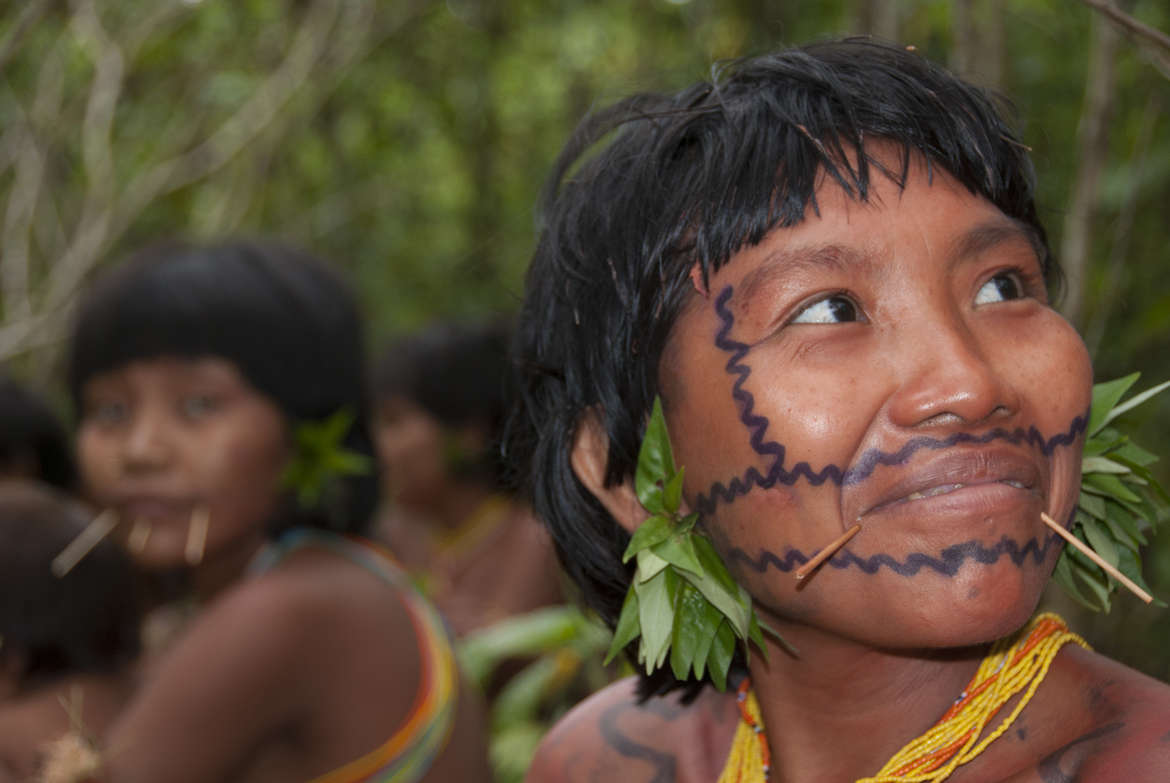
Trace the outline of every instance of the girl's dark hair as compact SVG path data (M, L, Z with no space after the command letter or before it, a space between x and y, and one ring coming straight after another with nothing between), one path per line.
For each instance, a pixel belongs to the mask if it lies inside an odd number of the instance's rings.
M373 396L375 405L396 397L404 398L419 406L445 427L455 429L470 425L481 426L490 443L485 450L458 467L468 477L500 484L503 468L499 455L498 440L509 405L511 372L509 357L511 333L510 324L503 320L474 323L438 322L420 331L397 338L384 350L373 372Z
M688 274L696 263L705 280L739 250L759 243L770 229L800 224L809 208L816 212L817 183L830 180L859 202L867 200L875 173L904 187L913 155L923 157L931 171L941 169L1031 231L1050 287L1059 281L1034 204L1034 174L1027 150L1003 120L991 96L906 49L855 38L786 50L717 67L711 79L672 94L638 94L583 119L557 160L542 197L539 241L530 266L515 345L519 397L505 447L539 515L548 522L563 564L588 603L611 627L617 620L634 566L620 560L629 536L575 477L569 461L575 434L585 412L595 411L608 437L607 485L632 477L645 421L659 386L659 362L683 302L694 293ZM877 159L873 144L896 145L901 157L892 169ZM678 685L666 668L644 685L644 692L667 690Z
M30 477L70 492L76 488L77 474L69 438L61 421L45 399L0 370L0 471L19 473L26 469L30 471Z
M20 655L24 663L20 676L27 681L42 681L75 672L113 672L135 659L140 651L139 625L142 619L142 583L128 555L110 539L103 540L60 579L51 572L50 563L90 522L88 514L65 495L44 484L24 480L0 482L0 636L4 637L0 655Z
M68 361L68 387L80 412L84 384L94 376L136 361L164 357L216 357L232 362L251 386L269 398L284 414L291 429L304 422L319 422L345 409L355 420L342 445L372 459L365 392L363 326L355 299L340 277L325 263L301 251L272 241L235 240L203 245L171 242L149 246L96 282L87 293L73 326ZM289 497L270 523L271 535L294 526L320 527L345 532L364 532L377 502L377 482L372 470L361 475L337 478L326 497L334 501L305 510Z

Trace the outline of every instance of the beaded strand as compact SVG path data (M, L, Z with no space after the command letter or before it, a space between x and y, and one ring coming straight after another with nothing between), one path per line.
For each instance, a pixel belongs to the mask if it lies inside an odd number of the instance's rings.
M1024 709L1047 674L1056 655L1064 645L1071 642L1088 649L1085 639L1069 631L1063 620L1055 614L1045 613L1036 617L1019 633L996 642L958 698L933 727L904 746L874 776L860 779L856 783L941 783L959 766L975 758L1008 729ZM769 780L771 760L758 703L746 677L737 690L737 704L741 718L726 765L718 783L756 783ZM1020 699L1002 723L980 740L988 725L1005 705L1022 691Z

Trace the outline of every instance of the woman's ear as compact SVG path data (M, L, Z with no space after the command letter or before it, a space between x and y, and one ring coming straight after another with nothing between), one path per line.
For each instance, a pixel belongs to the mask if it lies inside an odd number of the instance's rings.
M632 478L628 478L620 484L608 487L604 484L608 454L608 438L595 410L590 409L583 417L578 426L571 455L571 465L577 477L608 511L621 526L632 534L649 515L638 499Z

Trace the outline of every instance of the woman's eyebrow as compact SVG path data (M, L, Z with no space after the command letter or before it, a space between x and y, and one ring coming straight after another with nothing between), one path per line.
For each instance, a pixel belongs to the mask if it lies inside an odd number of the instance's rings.
M982 254L1004 243L1023 240L1040 258L1041 252L1040 240L1034 229L1026 224L1005 216L989 219L973 227L955 239L949 258L953 264L976 258Z
M859 274L863 271L868 275L882 266L872 264L874 253L857 247L838 244L827 245L785 247L768 254L755 269L745 275L738 286L736 300L749 301L762 288L778 279L801 272L816 273Z

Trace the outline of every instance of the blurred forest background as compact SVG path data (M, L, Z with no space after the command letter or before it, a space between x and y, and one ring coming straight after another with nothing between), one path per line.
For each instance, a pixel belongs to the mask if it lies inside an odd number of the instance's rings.
M546 169L575 122L591 107L636 90L679 87L707 75L711 62L841 34L870 34L909 45L1011 98L1040 174L1040 203L1068 278L1062 309L1086 336L1101 381L1141 369L1140 390L1170 377L1170 282L1165 278L1170 239L1170 2L1159 0L837 0L774 2L764 0L194 0L0 0L0 359L22 378L54 390L65 324L87 275L150 240L176 234L203 237L232 233L277 235L341 264L357 280L376 343L432 320L508 313L516 306L534 236L533 204ZM1110 616L1088 616L1054 593L1051 599L1102 651L1170 681L1170 612L1119 595ZM1170 394L1123 419L1146 447L1164 452L1170 437ZM1146 571L1155 593L1170 599L1170 530L1147 552ZM1166 460L1155 471L1170 478Z

